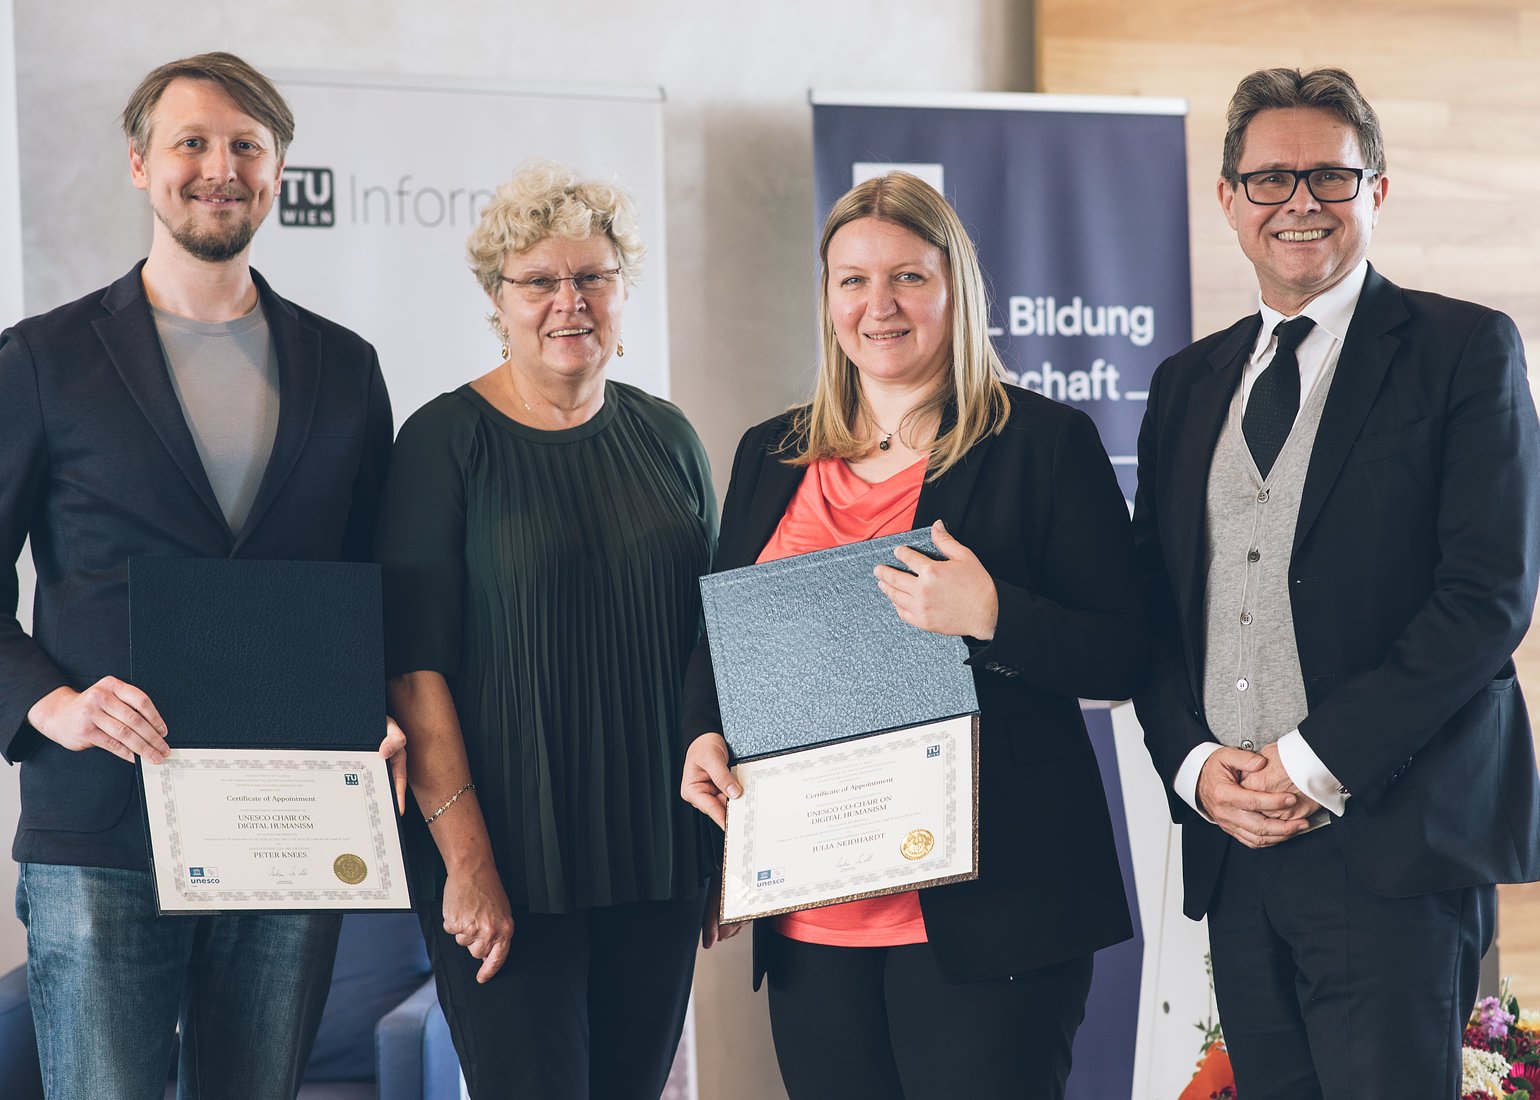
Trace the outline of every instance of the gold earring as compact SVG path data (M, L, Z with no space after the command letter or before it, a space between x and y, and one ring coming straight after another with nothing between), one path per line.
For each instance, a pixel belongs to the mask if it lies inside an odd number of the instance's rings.
M508 334L505 329L498 327L498 332L502 341L500 350L503 361L507 361L510 357L511 351Z
M623 341L619 340L617 342L616 357L621 359L625 355Z

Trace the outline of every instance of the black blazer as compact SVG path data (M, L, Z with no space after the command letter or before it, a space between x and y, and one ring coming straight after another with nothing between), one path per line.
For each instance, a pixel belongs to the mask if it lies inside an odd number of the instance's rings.
M992 642L969 644L980 709L980 877L975 881L922 890L919 899L942 972L952 981L982 980L1051 965L1126 939L1132 935L1101 779L1076 698L1123 698L1137 687L1146 666L1148 643L1124 501L1092 421L1082 413L1030 392L1009 387L1010 413L1005 431L977 445L962 464L922 489L914 518L917 528L941 518L954 536L976 553L997 583L999 623ZM791 424L788 413L749 429L739 445L724 506L715 570L751 564L767 544L803 477L803 469L786 465L773 454ZM699 646L686 681L686 738L722 729L707 645ZM756 950L755 982L764 974L763 951Z
M1530 623L1540 562L1540 439L1518 332L1505 315L1478 305L1399 288L1370 269L1346 338L1310 458L1289 567L1291 604L1309 711L1299 730L1352 796L1329 832L1357 881L1377 894L1406 896L1469 885L1540 879L1540 794L1526 710L1511 657ZM1213 739L1202 715L1206 569L1205 490L1213 449L1261 322L1255 314L1167 359L1155 373L1140 439L1135 531L1156 629L1156 659L1149 686L1134 698L1149 747L1184 835L1185 911L1195 919L1207 910L1227 839L1170 791L1176 772L1192 748Z
M41 737L25 720L31 705L60 685L83 689L109 673L128 680L127 560L134 555L307 560L366 560L391 437L391 414L376 354L362 338L278 297L253 273L279 361L280 411L273 452L244 530L233 538L203 469L170 379L141 278L142 263L113 285L0 333L0 553L12 567L0 570L0 750L10 762L22 762L22 813L12 854L20 861L143 869L149 866L131 766L99 748L73 753ZM15 616L18 592L14 563L28 535L38 578L32 637L23 632Z

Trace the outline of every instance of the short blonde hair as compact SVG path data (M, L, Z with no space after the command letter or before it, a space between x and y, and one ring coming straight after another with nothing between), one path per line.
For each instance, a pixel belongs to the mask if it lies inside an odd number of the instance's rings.
M218 51L198 55L164 64L147 74L133 92L120 117L120 122L136 153L143 156L148 149L155 107L170 84L177 79L201 80L215 84L246 114L268 129L274 137L276 159L282 162L294 135L294 117L286 100L266 77L244 60L228 52Z
M495 298L500 288L503 259L509 253L523 252L550 236L581 241L602 232L614 246L626 288L638 282L645 247L640 236L636 206L630 195L615 183L583 178L570 167L549 160L531 160L519 166L511 180L498 187L481 213L478 224L467 240L467 257L474 275L487 294Z
M820 300L821 360L813 400L794 413L792 430L781 447L791 465L808 465L822 458L858 459L871 448L862 427L874 424L861 391L857 369L839 344L829 303L828 251L834 235L847 224L867 216L898 225L939 250L948 262L951 315L951 354L946 382L938 393L908 413L906 424L933 414L940 419L949 405L955 403L956 421L933 441L926 479L935 480L963 459L973 445L1004 429L1009 409L1002 381L1003 367L988 335L988 298L974 247L954 210L941 194L913 174L895 170L857 185L836 202L825 223L818 252L823 265Z

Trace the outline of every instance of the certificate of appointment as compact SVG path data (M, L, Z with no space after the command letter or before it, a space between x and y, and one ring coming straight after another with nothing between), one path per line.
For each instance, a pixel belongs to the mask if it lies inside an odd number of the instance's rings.
M376 753L360 751L279 750L175 748L165 763L141 769L160 912L405 909L411 906L398 835L388 766Z
M734 770L744 794L728 803L722 884L722 920L729 923L977 877L977 718L966 715L741 763Z

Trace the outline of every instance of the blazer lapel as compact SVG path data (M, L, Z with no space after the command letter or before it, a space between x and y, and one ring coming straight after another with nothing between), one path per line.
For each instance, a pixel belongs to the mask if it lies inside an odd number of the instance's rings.
M1390 332L1409 317L1399 289L1370 267L1344 342L1313 447L1302 492L1293 545L1297 553L1337 479L1380 388L1400 340Z
M236 542L236 551L256 528L290 476L307 440L317 397L321 365L319 333L303 323L293 307L273 293L264 279L254 270L252 276L258 290L278 363L280 409L273 449L251 509Z
M989 435L969 450L963 459L937 480L924 482L917 502L914 522L916 528L927 527L939 519L954 533L964 530L965 516L981 470L987 459L996 436ZM949 404L944 412L938 434L951 430L955 423L955 407Z
M107 354L139 408L200 501L228 538L228 525L212 489L180 403L176 395L141 278L142 260L130 273L109 287L102 301L110 315L92 323Z
M1261 320L1259 313L1237 324L1208 356L1209 371L1199 374L1189 392L1185 417L1179 425L1180 440L1164 484L1174 488L1170 498L1161 501L1169 520L1161 525L1161 539L1171 547L1168 560L1181 570L1176 591L1185 622L1202 625L1207 581L1206 488L1213 455L1246 360L1255 343ZM1189 662L1196 676L1201 665Z

